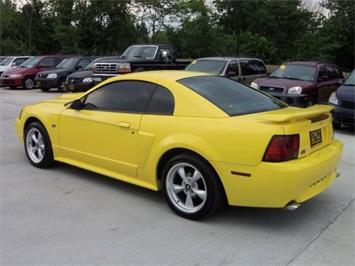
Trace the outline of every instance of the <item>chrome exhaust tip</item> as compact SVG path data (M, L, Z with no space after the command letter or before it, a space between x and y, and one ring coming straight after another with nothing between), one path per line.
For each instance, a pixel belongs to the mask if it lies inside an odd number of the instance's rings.
M299 206L300 208L300 204L295 202L292 202L288 204L284 207L286 210L292 211L296 210Z

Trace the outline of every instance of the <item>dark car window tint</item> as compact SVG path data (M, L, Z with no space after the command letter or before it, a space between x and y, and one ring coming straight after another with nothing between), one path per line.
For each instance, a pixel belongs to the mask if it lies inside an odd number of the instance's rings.
M338 66L336 66L334 67L337 74L337 78L342 79L344 79L344 76L341 70Z
M248 75L265 74L267 71L265 66L262 61L253 59L241 59L239 60L243 77L244 75Z
M40 65L46 67L54 67L55 65L55 59L53 58L44 58L41 63Z
M100 88L94 91L87 96L84 102L84 109L94 109L126 112L143 113L152 94L156 86L155 84L145 82L135 81L123 81L119 82L114 82L104 85Z
M318 78L324 78L328 77L326 70L327 69L323 66L321 67L320 67L319 71Z
M226 74L229 76L238 76L239 74L238 64L237 61L233 60L231 61L230 61L227 67Z
M18 58L14 60L15 65L18 66L27 60L27 58Z
M337 74L335 68L332 66L326 66L327 71L329 79L335 79L337 78Z
M159 86L155 92L150 103L148 108L147 113L151 114L155 114L172 115L174 111L174 98L171 92L165 88Z
M228 115L233 116L274 110L287 107L287 105L271 97L249 87L230 79L217 76L202 76L198 77L187 78L177 81L179 82L202 96L214 104L228 114Z
M85 59L81 59L78 64L78 67L84 68L85 67L91 62L91 59L87 58L83 58Z

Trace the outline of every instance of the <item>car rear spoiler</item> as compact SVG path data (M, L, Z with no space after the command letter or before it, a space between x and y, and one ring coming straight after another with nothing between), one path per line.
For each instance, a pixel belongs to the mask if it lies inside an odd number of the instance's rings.
M312 118L315 118L320 116L321 115L328 117L330 112L333 108L332 106L326 105L314 105L314 106L306 108L289 107L288 109L283 110L283 112L270 112L261 114L255 119L259 120L277 122L295 121L303 118L307 118L313 120Z

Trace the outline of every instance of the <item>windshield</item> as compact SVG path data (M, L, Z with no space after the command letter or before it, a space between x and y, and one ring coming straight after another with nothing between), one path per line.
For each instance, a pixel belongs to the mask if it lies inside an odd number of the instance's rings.
M157 46L131 46L126 49L126 51L122 54L122 58L137 58L154 59L156 55L158 48Z
M227 62L226 61L218 60L195 60L186 67L185 70L194 71L205 72L215 74L221 74L223 71Z
M58 64L57 68L67 68L69 69L75 67L75 66L77 63L79 59L80 58L68 58L64 59L60 64Z
M271 77L289 79L293 79L309 81L314 81L316 76L317 68L313 66L304 65L300 65L284 64L286 65L282 65L273 72L270 76Z
M345 85L350 85L355 86L355 70L353 70L344 82Z
M1 61L0 65L5 66L9 65L13 60L15 58L9 57L6 58L2 61Z
M218 76L202 76L198 77L194 77L180 80L178 82L186 86L211 102L221 109L229 115L232 116L255 113L279 109L287 107L287 105L259 91L227 78Z
M38 57L34 57L32 58L31 58L26 61L19 66L19 67L26 68L31 68L35 66L35 65L42 59Z

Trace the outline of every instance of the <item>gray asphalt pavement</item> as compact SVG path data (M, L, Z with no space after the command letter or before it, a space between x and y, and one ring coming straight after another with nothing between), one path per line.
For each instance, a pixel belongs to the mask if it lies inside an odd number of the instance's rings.
M328 189L316 197L302 204L300 208L292 212L280 209L268 209L227 207L214 216L199 222L195 222L183 219L173 214L163 200L161 193L144 189L64 164L58 164L49 170L43 170L32 167L26 158L23 147L15 133L14 121L23 106L43 99L58 97L60 93L51 91L46 93L39 90L11 90L7 88L0 88L0 257L0 266L13 265L293 265L355 265L354 253L355 247L355 183L354 179L355 151L354 129L344 128L336 131L334 136L344 142L344 153L339 168L341 175Z

